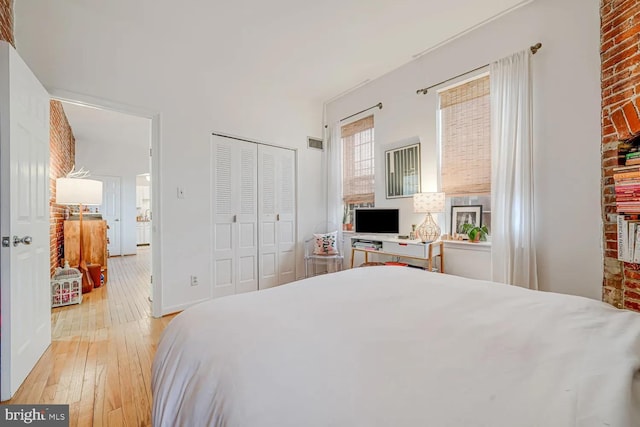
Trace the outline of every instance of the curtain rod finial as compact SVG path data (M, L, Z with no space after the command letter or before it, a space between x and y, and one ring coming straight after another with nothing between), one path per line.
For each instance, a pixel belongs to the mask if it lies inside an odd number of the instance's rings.
M427 94L428 90L427 88L422 88L424 89L418 89L416 92L417 95L423 94L423 95Z
M542 47L542 43L539 42L534 45L530 47L532 54L536 54L538 50Z
M381 109L383 108L383 106L382 102L379 102L377 105L378 108Z

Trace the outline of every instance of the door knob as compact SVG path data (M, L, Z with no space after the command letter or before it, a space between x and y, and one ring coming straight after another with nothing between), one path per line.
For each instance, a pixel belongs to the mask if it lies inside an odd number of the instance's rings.
M22 238L20 238L17 236L13 236L13 245L14 247L21 243L26 245L30 245L32 242L32 237L30 236L26 236Z
M121 221L118 219L113 220L116 222L117 222Z

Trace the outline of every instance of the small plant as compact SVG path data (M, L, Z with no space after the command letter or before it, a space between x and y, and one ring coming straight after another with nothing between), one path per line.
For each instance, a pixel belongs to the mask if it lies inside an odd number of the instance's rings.
M462 225L462 229L463 233L467 234L469 241L475 242L480 241L485 241L488 234L488 228L484 225L480 227L470 223L466 223Z
M348 205L344 204L343 223L343 229L349 231L351 231L353 226L351 223L350 213Z

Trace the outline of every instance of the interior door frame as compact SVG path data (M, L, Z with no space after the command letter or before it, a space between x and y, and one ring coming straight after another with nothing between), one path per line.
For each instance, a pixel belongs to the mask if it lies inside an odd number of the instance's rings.
M162 182L160 171L161 159L161 113L151 110L119 103L109 100L55 88L47 88L52 99L87 107L111 111L151 119L151 177L153 184L151 189L152 209L153 214L151 238L152 282L152 316L158 318L163 316L162 303L162 280L163 276L162 265L162 208L161 190Z

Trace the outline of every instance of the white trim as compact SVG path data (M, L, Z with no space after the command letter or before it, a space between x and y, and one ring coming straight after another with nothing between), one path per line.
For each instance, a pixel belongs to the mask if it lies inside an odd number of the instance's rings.
M202 303L202 302L211 301L211 298L205 298L192 302L184 303L172 306L166 307L163 310L160 316L154 316L157 317L161 317L172 314L176 313L181 312L192 306Z
M239 140L252 143L268 146L285 149L297 152L298 149L293 147L270 143L254 139L236 135L224 133L222 132L212 131L210 136L218 136L233 139Z
M456 34L435 45L413 55L412 56L413 59L416 59L433 51L457 39L462 37L467 34L472 32L477 29L512 12L532 2L534 0L525 0L521 2L471 27Z
M487 252L491 252L491 242L487 241L483 241L475 243L473 243L466 241L447 240L443 240L445 248L449 247L457 249L473 251Z
M151 141L152 157L151 161L152 193L152 210L153 214L152 225L152 243L151 247L152 253L152 316L158 318L170 312L168 307L163 309L162 302L162 279L163 275L162 250L162 221L161 176L160 172L161 162L161 113L143 108L120 103L105 99L55 88L46 88L53 99L87 107L113 111L126 114L147 118L151 120Z

